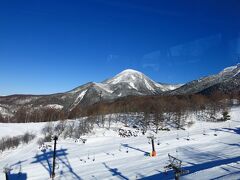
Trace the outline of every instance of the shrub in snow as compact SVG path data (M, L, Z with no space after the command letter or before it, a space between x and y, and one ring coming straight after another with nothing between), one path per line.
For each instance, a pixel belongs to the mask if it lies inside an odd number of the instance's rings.
M42 138L39 138L37 142L37 144L41 146L43 144L46 142L51 142L52 140L52 136L51 135L47 135Z
M40 147L43 143L44 145L45 140L44 142L44 138L39 138L37 142L37 143Z
M229 114L228 111L224 111L222 114L223 118L222 116L222 120L226 121L231 119Z
M90 132L91 132L92 128L93 130L93 126L91 126L86 120L79 120L76 124L75 122L74 133L73 132L74 138L78 138L77 139L81 137L81 136L86 134Z
M194 121L189 121L187 124L188 128L190 128L194 123Z
M23 135L18 136L10 137L9 136L1 138L0 141L0 151L2 151L2 152L7 149L14 148L18 147L21 143L27 144L36 137L34 136L36 135L27 132Z
M56 136L60 136L63 132L66 126L66 121L60 121L55 125L54 129L54 133L58 135Z
M64 133L64 137L65 139L69 137L70 138L74 137L73 136L75 124L74 122L68 122L65 129Z
M32 140L35 138L35 134L32 134L28 132L26 132L22 137L22 142L26 144L27 144Z
M69 122L66 124L66 128L64 130L63 137L66 138L74 138L79 139L81 136L86 134L92 131L93 127L93 124L86 119L80 119L82 120L77 120L74 122Z
M50 122L48 123L44 126L42 130L42 134L45 136L52 136L53 134L54 128L52 123Z

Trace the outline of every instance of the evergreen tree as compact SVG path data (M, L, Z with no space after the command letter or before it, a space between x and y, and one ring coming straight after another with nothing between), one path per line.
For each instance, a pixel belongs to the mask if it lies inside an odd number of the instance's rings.
M228 112L229 111L224 111L222 114L223 118L221 118L225 121L232 119L231 118Z

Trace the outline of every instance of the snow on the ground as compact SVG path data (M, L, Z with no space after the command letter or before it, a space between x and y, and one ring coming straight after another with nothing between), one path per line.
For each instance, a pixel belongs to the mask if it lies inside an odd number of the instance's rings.
M183 168L190 171L188 174L182 176L181 179L187 180L228 179L233 180L240 179L240 108L232 108L231 113L231 121L218 123L202 122L197 122L185 131L181 130L163 131L158 133L155 146L157 151L157 157L150 157L147 155L151 150L151 144L148 144L147 135L135 137L127 138L118 137L113 130L108 130L98 129L94 135L88 135L86 144L77 143L67 140L59 140L57 144L57 153L56 180L75 179L173 179L173 172L164 173L164 166L168 165L168 153L179 158L183 161ZM22 177L22 179L39 180L49 180L52 167L52 151L41 152L36 144L37 139L28 145L20 147L8 153L1 154L0 169L7 165L12 168L11 177ZM28 124L0 124L0 136L19 134L31 129L34 131L40 130L44 123L35 124L31 123ZM0 172L0 179L5 179L4 174ZM203 128L207 133L203 136ZM190 141L186 140L189 133ZM158 140L161 145L156 145ZM180 139L176 140L177 134ZM22 174L18 174L21 169ZM216 132L217 136L213 136Z
M45 122L41 122L43 123L0 123L0 138L5 137L3 136L8 136L12 137L13 136L22 135L27 132L31 132L35 134L39 134L41 130L45 124Z

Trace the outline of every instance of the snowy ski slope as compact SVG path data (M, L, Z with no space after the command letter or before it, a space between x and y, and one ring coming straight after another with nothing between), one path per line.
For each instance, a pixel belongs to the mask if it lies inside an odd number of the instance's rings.
M56 180L95 179L173 179L173 172L164 173L164 166L168 165L168 153L183 160L183 168L190 171L188 174L182 176L181 179L196 180L221 179L234 180L240 179L240 107L231 109L231 121L219 123L201 122L197 122L185 131L181 130L175 130L158 133L155 146L157 151L157 157L149 157L148 154L151 150L151 144L148 143L147 135L138 137L124 138L117 136L117 133L112 130L99 129L96 134L88 136L86 144L76 143L69 140L59 140L57 144L57 153ZM36 138L33 142L25 146L21 146L14 150L7 151L0 155L0 179L5 179L4 173L2 173L2 169L7 165L12 168L10 179L15 179L46 180L50 179L50 174L52 167L52 151L48 150L45 152L39 151ZM30 124L0 124L0 137L7 135L11 136L22 134L28 130L37 133L40 131L44 123ZM203 136L203 128L207 133ZM190 140L186 140L189 132ZM176 139L178 133L180 140ZM158 140L161 145L156 145ZM217 132L217 136L213 135Z

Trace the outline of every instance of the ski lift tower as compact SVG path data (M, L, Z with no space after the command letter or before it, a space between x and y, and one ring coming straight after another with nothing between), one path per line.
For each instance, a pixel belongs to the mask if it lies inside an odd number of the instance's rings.
M56 136L55 134L53 137L54 142L54 146L53 159L53 165L51 177L53 180L55 176L55 167L56 153L56 145L58 138L57 134Z
M152 151L151 156L154 157L157 155L156 150L155 152L154 139L155 139L157 138L153 136L153 135L151 136L146 137L150 140L151 140L152 147Z
M164 167L166 172L166 170L168 170L172 169L174 172L175 180L179 180L180 176L189 172L188 170L183 170L182 167L182 161L177 158L172 156L169 153L168 156L169 158L170 164Z

